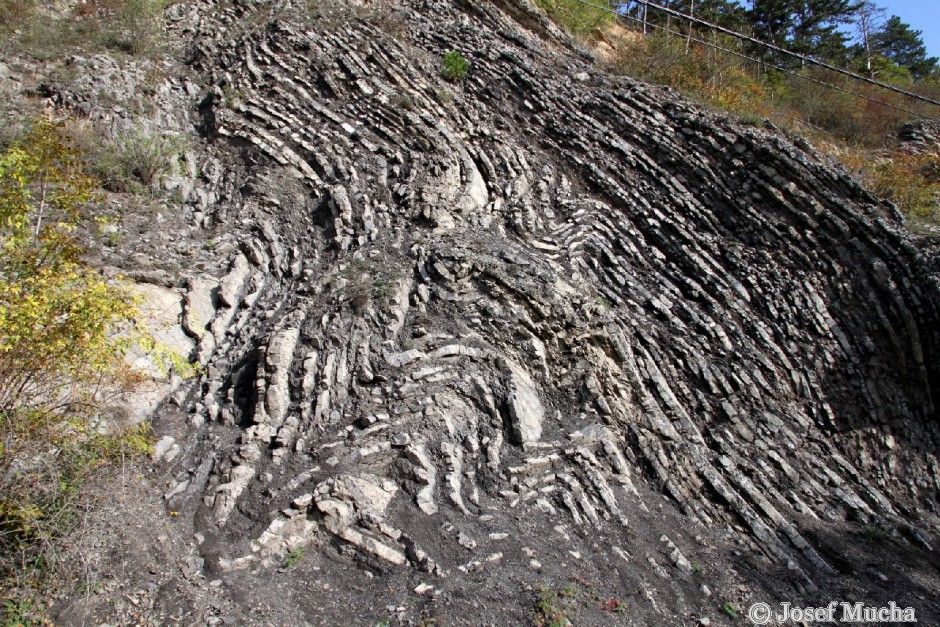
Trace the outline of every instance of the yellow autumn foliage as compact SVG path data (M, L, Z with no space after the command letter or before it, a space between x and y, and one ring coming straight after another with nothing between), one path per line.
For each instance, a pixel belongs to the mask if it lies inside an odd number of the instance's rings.
M97 183L84 172L81 157L68 141L62 125L49 120L38 121L25 139L0 155L0 574L20 573L63 528L63 522L84 479L111 459L148 452L151 440L149 426L119 426L106 418L109 396L129 390L140 377L131 370L122 357L134 343L168 366L181 366L185 361L161 346L137 323L138 301L127 285L107 280L82 261L83 251L75 234L96 200Z
M0 159L0 412L7 417L27 410L55 414L73 414L93 401L94 384L115 375L127 340L114 338L112 331L116 324L132 323L138 307L129 289L110 284L81 261L81 248L73 235L84 207L94 199L94 182L84 174L78 155L69 147L58 125L42 120L20 146L12 147Z

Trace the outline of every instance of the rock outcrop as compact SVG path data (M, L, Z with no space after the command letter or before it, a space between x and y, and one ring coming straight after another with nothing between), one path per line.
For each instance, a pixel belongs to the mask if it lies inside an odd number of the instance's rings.
M940 122L929 120L920 120L905 125L898 131L898 138L903 149L913 153L936 152L940 151Z
M807 144L703 110L675 93L607 74L553 31L529 3L416 0L340 20L306 18L296 6L199 1L171 7L176 27L191 42L190 81L202 80L199 98L175 85L206 142L197 150L201 173L183 209L195 242L220 237L201 270L188 267L183 321L205 373L174 396L187 421L170 404L157 422L184 450L163 468L187 488L167 500L184 529L198 534L206 578L219 580L247 622L258 604L270 605L263 623L292 624L441 616L458 623L518 624L531 618L536 584L582 586L582 624L684 624L759 600L813 605L841 599L915 606L923 620L940 617L933 580L910 574L935 559L939 489L936 392L940 377L938 262L911 244L893 207L877 199ZM471 63L465 81L449 85L438 77L439 59L455 49ZM866 534L889 538L908 564L884 564L865 553ZM610 614L594 598L625 600L626 613Z

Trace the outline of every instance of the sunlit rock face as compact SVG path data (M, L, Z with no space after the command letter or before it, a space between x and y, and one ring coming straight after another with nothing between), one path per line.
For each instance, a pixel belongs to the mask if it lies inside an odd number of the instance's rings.
M157 421L186 445L170 471L190 482L168 504L200 538L206 572L247 608L281 586L275 617L302 621L415 613L389 589L403 591L455 619L509 624L530 618L535 582L582 578L603 598L627 599L626 624L678 620L750 599L826 602L848 589L877 598L878 580L852 542L852 528L877 528L925 556L936 532L938 331L937 265L910 244L894 209L871 196L806 144L711 113L669 91L610 76L548 31L541 16L521 4L406 1L384 20L305 21L288 9L272 17L265 5L196 3L178 11L192 39L191 70L205 82L195 113L207 168L191 195L203 229L223 229L235 245L214 252L218 270L190 271L186 316L204 372L180 402L188 421ZM466 79L451 85L438 77L440 58L455 49L471 63ZM583 624L605 624L605 609L587 602ZM283 570L285 559L303 553L299 565Z

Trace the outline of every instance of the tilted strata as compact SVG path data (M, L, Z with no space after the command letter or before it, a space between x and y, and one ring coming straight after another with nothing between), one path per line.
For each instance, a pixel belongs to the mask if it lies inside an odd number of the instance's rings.
M212 80L197 113L217 173L198 184L200 226L227 229L236 242L217 276L196 275L188 284L186 323L206 371L179 402L190 411L185 458L175 462L186 488L168 497L173 509L191 515L210 568L226 577L275 570L297 550L354 556L359 568L378 576L412 569L440 588L461 574L497 571L511 561L542 574L538 542L562 542L574 561L596 552L659 581L693 576L688 553L709 529L726 528L736 548L785 568L791 589L808 596L845 566L831 562L808 528L851 521L880 528L932 551L940 473L937 466L938 290L936 266L903 235L896 213L803 143L708 112L668 91L605 74L576 53L548 44L519 25L542 23L524 4L403 2L397 40L372 20L304 21L288 10L268 21L267 6L195 4L193 69ZM471 63L466 80L450 86L436 76L440 57L456 49ZM701 603L698 590L670 601L644 588L643 612ZM655 529L665 504L673 522Z

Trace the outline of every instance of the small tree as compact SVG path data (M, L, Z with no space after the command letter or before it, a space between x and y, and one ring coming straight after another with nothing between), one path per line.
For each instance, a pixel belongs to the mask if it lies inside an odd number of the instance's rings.
M458 51L450 51L443 56L440 73L444 79L452 82L462 80L466 75L469 65L465 58Z
M46 120L37 123L24 141L0 155L0 573L21 572L25 562L38 556L60 528L71 489L111 451L147 447L139 429L131 430L132 437L112 437L115 430L105 431L102 413L107 391L127 389L135 377L121 359L133 336L114 334L122 324L133 328L137 302L128 289L108 283L81 260L82 250L74 236L82 213L95 197L95 182L84 173L78 154L70 147L59 125Z

